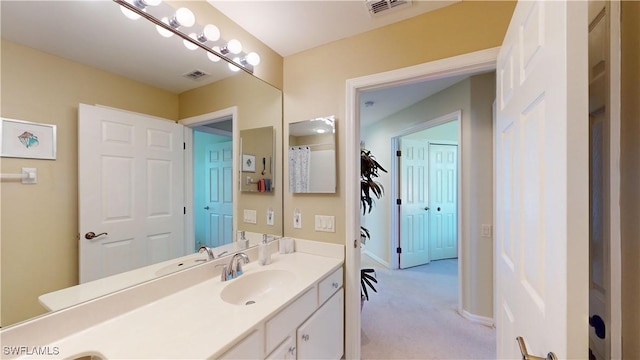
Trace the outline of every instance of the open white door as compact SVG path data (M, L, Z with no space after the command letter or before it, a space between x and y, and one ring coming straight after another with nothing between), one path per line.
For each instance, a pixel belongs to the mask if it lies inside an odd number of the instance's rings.
M402 138L400 140L401 156L399 160L401 169L400 182L401 205L400 210L400 268L404 269L410 267L422 265L429 262L428 221L428 181L427 177L428 155L428 142Z
M530 355L543 356L552 351L560 358L584 359L588 358L588 217L588 160L587 3L580 1L520 1L517 5L498 58L497 67L497 117L495 127L496 242L495 247L497 293L496 299L497 357L514 359L522 356L515 337L522 336Z
M184 255L183 215L183 126L172 122L128 112L101 107L79 104L78 136L79 219L79 275L82 283Z

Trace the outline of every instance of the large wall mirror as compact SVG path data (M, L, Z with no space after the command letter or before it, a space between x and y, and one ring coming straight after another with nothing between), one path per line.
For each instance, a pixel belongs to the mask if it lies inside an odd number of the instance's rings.
M24 185L17 181L3 181L1 188L1 295L0 326L5 327L48 312L38 301L39 296L77 285L79 281L79 242L84 240L79 231L78 188L78 108L80 103L98 105L175 121L213 114L224 109L235 108L233 116L205 119L196 127L185 127L192 135L193 168L189 178L193 181L193 196L185 198L185 212L192 220L185 220L184 255L194 253L199 245L224 246L233 241L237 230L283 235L282 186L276 183L267 197L240 192L240 132L266 127L272 129L272 155L256 153L255 175L265 171L265 178L281 180L282 164L282 94L280 90L245 72L231 72L225 61L211 62L203 49L187 50L179 37L166 38L159 36L154 25L144 19L130 20L123 16L119 6L111 1L1 1L0 6L2 117L57 125L57 160L1 158L1 173L19 173L22 166L38 169L38 184ZM198 190L195 179L209 170L203 162L212 155L206 148L212 143L230 143L231 158L238 159L226 171L232 173L233 183L227 187L223 202L234 210L226 216L221 235L211 235L211 213L204 208L213 206L203 200L206 192ZM241 215L245 209L255 210L258 215L254 223L243 222ZM157 261L167 261L167 257L146 254ZM272 211L269 225L266 221L268 211ZM181 1L181 6L190 6L191 2ZM208 180L207 186L221 187Z
M294 193L336 193L336 170L335 121L334 116L326 116L289 124L289 146L287 150L289 165L289 192Z

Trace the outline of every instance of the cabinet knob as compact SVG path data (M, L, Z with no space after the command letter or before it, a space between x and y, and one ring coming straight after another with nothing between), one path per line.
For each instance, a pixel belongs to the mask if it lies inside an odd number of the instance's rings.
M339 287L339 283L337 282L333 282L332 284L333 288L337 288L336 289Z
M307 334L303 334L301 337L305 342L309 340L309 335Z

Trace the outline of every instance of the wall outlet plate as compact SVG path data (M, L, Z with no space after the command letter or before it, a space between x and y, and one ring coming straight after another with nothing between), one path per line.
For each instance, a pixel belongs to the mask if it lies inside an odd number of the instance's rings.
M272 208L268 208L266 212L266 224L272 226L274 225L274 218L275 216L274 211Z
M294 212L293 217L293 227L298 229L302 228L302 216L300 212L296 209Z

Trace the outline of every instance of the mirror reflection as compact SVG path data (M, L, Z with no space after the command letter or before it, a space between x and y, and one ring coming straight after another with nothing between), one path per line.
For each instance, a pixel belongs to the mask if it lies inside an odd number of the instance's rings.
M246 192L265 193L272 194L272 188L275 184L274 170L276 167L274 156L274 132L273 127L265 127L261 128L242 130L240 134L241 144L241 157L240 161L241 169L241 191Z
M289 145L288 149L289 169L289 192L294 193L336 193L336 163L335 140L335 116L327 116L289 124Z
M210 62L203 50L189 51L176 36L168 40L159 36L154 26L143 19L132 21L124 17L117 4L110 1L79 2L75 1L2 1L1 6L2 117L57 125L57 160L2 159L1 169L3 173L19 172L22 167L38 168L38 183L28 186L15 182L2 182L1 233L2 244L0 325L4 327L68 305L64 302L45 307L37 298L79 284L79 243L87 231L103 232L98 229L81 230L79 218L87 214L78 210L78 156L79 152L78 107L83 102L174 121L198 116L237 106L237 116L232 118L232 168L235 187L230 199L232 210L217 233L205 225L196 225L205 232L202 237L196 227L195 211L210 205L195 196L185 196L184 236L177 240L185 243L179 256L204 256L194 253L200 243L216 247L215 254L232 253L235 230L282 235L282 194L276 191L270 197L247 197L238 192L239 132L244 129L273 125L275 134L281 134L281 91L244 72L231 73L225 62ZM140 253L160 266L137 278L131 277L125 282L115 280L94 285L98 291L83 300L100 295L201 263L198 259L174 260L151 248L141 248ZM239 220L245 208L258 212L258 224L249 224ZM276 212L275 223L267 226L263 223L268 208ZM205 75L195 80L183 75L200 69ZM275 145L281 147L272 156L281 156L282 139L276 138ZM115 258L127 260L130 254L122 253ZM192 172L194 192L196 173ZM84 134L97 140L96 134Z

